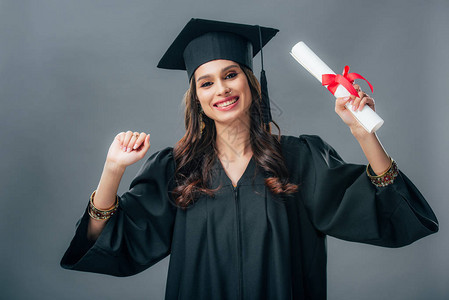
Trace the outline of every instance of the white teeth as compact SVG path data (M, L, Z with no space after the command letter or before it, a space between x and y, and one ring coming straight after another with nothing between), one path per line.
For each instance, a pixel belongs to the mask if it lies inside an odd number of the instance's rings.
M223 102L219 104L217 104L217 107L223 107L228 106L236 102L237 100L237 98L232 99L234 100L228 100L230 101Z

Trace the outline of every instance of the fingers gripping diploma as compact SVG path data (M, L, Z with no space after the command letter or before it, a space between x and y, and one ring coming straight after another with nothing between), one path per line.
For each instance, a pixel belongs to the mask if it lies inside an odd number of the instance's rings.
M121 167L125 168L130 165L133 164L143 158L149 149L150 147L150 134L128 131L119 133L114 139L109 149L107 157L107 161L115 164Z
M351 108L355 111L357 110L361 111L366 104L375 112L375 108L374 99L370 96L361 90L360 86L356 84L352 84L358 93L358 98L353 95L348 97L338 98L336 99L335 110L336 112L344 122L345 124L349 126L351 130L358 130L359 128L364 129L355 118L348 110L350 109L345 106L347 103L351 103L353 107Z

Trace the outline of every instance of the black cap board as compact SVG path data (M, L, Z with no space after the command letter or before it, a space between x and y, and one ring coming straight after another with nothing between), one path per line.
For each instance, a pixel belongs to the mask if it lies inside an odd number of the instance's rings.
M252 59L271 39L279 30L273 28L263 27L256 25L250 25L192 18L182 30L171 45L158 63L157 67L165 69L186 70L190 80L197 68L201 65L207 62L218 59L224 59L231 60L244 65L252 70ZM264 121L267 125L271 120L265 74L263 68L263 59L261 56L262 62L261 84L262 92L262 108L264 111Z

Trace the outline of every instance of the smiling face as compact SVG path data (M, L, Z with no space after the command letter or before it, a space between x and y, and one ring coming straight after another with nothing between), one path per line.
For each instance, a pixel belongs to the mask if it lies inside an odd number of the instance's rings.
M197 97L205 114L217 123L225 124L229 124L239 119L247 123L249 118L249 109L251 105L252 97L251 92L246 75L237 63L229 60L213 60L202 65L195 70L194 77Z

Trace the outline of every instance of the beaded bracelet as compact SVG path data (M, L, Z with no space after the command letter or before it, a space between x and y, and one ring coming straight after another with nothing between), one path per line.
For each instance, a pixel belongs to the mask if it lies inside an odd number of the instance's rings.
M110 208L106 210L102 210L95 207L93 203L93 200L96 193L96 190L91 194L88 208L88 212L91 218L95 219L96 220L106 220L110 218L116 211L119 205L119 198L116 194L116 203Z
M366 172L370 179L373 184L378 187L384 187L389 185L393 183L395 179L398 175L399 174L398 167L395 161L391 158L390 159L390 166L387 171L380 175L371 175L370 172L370 168L371 170L369 163L367 166Z

